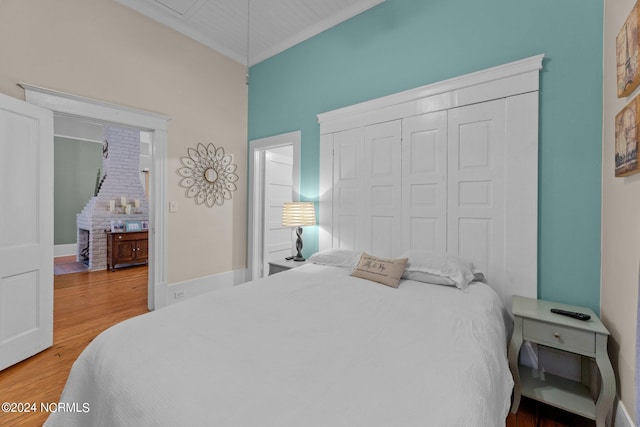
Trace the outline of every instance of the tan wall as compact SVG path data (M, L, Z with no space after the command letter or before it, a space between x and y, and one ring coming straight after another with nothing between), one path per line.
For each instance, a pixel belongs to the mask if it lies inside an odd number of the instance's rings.
M176 282L246 267L246 231L247 87L245 83L245 67L111 0L0 0L0 92L24 100L24 91L15 84L22 82L167 115L171 118L168 128L168 199L178 201L178 212L168 214L168 282ZM232 200L219 207L196 206L192 199L186 199L183 189L178 186L179 157L187 155L187 149L201 143L213 143L233 155L240 179Z
M617 375L618 391L624 405L632 417L635 413L635 368L636 322L640 253L640 173L626 178L614 178L614 166L615 116L640 90L625 98L617 98L616 77L615 39L634 4L634 0L606 0L605 4L604 45L603 139L602 220L602 259L601 312L603 321L612 334L610 352Z

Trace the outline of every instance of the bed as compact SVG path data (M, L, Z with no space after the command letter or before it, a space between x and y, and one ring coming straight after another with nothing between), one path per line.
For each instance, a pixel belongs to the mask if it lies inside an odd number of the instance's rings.
M90 410L53 413L45 426L178 426L182 425L237 426L491 426L504 425L510 402L512 379L506 359L506 312L498 295L485 283L471 283L467 289L402 279L397 289L350 275L350 268L316 264L308 264L298 268L209 294L125 321L100 334L75 362L60 401Z
M91 410L52 413L46 426L168 426L191 425L228 426L412 426L493 427L505 424L513 384L505 353L510 320L508 310L512 295L537 297L538 74L543 64L541 55L320 115L319 254L351 254L351 259L316 256L312 264L176 304L119 324L97 337L75 362L60 400L65 404ZM399 259L410 250L397 289L354 275L365 252L386 259ZM461 276L442 270L414 270L426 252L440 260L457 258L469 271ZM433 275L449 279L441 283Z

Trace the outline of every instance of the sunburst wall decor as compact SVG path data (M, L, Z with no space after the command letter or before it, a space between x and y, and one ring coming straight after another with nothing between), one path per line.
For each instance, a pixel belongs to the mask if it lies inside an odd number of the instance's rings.
M179 158L183 166L177 171L179 175L183 177L179 185L186 189L186 197L193 198L197 205L204 204L209 207L216 205L222 206L224 201L232 199L232 192L237 190L236 182L239 178L236 173L237 165L232 164L232 156L225 153L222 147L216 148L212 143L207 146L199 143L196 149L188 148L188 156Z

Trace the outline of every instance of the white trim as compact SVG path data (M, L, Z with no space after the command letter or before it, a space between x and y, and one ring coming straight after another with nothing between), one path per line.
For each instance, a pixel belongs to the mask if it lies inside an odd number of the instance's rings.
M77 255L77 243L73 243L75 244L66 244L54 245L54 258L57 257L62 257L74 255Z
M129 126L153 132L152 160L154 173L151 185L151 203L149 207L149 216L151 227L149 235L149 258L150 262L148 292L148 308L152 310L163 306L167 299L166 295L157 295L156 290L165 288L167 275L167 222L165 209L167 197L166 170L167 134L167 128L169 117L165 115L132 108L23 83L18 83L25 91L25 98L27 102L52 110L54 113L92 119Z
M135 127L151 130L158 128L167 128L166 122L171 119L166 115L133 108L94 99L20 82L18 85L24 89L27 102L52 110L56 113L88 118L115 123L124 124Z
M317 115L321 134L331 133L359 126L363 126L420 114L443 110L539 90L539 71L542 67L544 54L535 56L431 84L323 113Z
M633 427L636 425L632 416L628 412L625 406L618 396L614 404L615 412L615 416L614 427Z
M506 205L506 219L505 240L507 244L507 250L505 254L505 262L508 267L504 279L511 295L518 295L537 298L538 220L538 165L539 93L535 91L509 97L506 102L508 119L506 129L507 144L505 185ZM514 120L513 117L527 117L531 120ZM504 301L510 308L510 298ZM529 245L524 242L536 242Z
M61 134L58 134L54 132L53 136L59 138L64 138L64 139L76 141L90 143L98 144L102 145L103 143L102 141L98 141L96 140L79 137L70 136ZM54 114L54 122L56 117Z
M333 199L333 153L334 149L333 138L333 134L320 135L320 148L319 152L320 156L319 165L320 169L319 174L319 190L318 211L319 215L318 222L318 241L320 250L332 247L333 213L332 207Z
M261 162L256 162L257 157L266 149L291 145L293 148L293 188L294 193L293 198L295 201L299 200L300 186L300 175L301 131L300 130L287 133L249 141L249 160L248 164L249 174L248 205L248 249L247 247L248 270L247 277L250 281L254 276L260 262L258 253L260 246L260 236L262 232L262 218L257 218L253 209L261 204L260 197L262 192L256 192L255 188L261 188L262 182L260 175L256 176L254 172L259 166Z
M205 293L235 286L246 282L248 272L247 268L243 268L226 272L174 283L159 287L158 295L166 295L165 305L170 305Z

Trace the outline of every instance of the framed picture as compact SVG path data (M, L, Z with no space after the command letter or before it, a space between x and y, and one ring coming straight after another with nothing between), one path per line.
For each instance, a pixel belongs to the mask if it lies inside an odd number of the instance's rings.
M141 222L142 226L142 230L148 230L149 228L149 221L145 220L144 220Z
M616 115L615 122L615 177L622 177L640 172L639 166L638 149L638 134L640 119L640 95L637 96Z
M632 93L638 86L640 82L640 54L638 30L640 7L636 3L619 32L616 38L616 57L617 79L617 91L618 97L625 97Z
M141 231L142 229L142 222L140 221L126 221L125 226L125 231L130 232L137 231Z
M114 232L124 232L125 230L125 224L120 221L116 221L112 220L111 223L111 231Z

